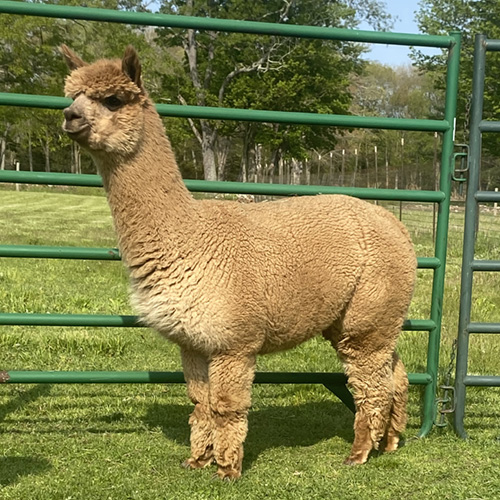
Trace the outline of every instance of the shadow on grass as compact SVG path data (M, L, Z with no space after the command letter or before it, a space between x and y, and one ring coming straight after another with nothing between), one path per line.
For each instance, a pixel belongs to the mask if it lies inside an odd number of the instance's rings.
M51 386L46 384L40 384L22 392L11 398L7 403L0 405L0 422L4 420L8 415L31 403L41 397L48 395L51 389Z
M354 438L353 427L354 416L342 403L326 401L283 407L263 407L249 412L249 432L245 444L244 468L249 468L259 455L268 449L284 447L306 447L334 437L339 437L348 443L346 450L346 455ZM183 445L189 446L189 430L188 419L193 407L189 405L164 405L156 404L149 409L144 421L147 426L161 428L166 437Z
M10 485L16 482L20 477L35 474L40 474L51 468L51 466L48 460L41 458L14 456L9 456L5 457L0 457L0 486L3 487Z

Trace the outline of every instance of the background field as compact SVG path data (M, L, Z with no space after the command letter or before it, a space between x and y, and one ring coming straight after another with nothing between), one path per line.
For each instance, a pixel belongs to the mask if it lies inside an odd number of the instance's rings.
M85 499L255 499L266 498L399 499L500 499L500 395L497 389L469 389L466 425L472 437L467 443L456 438L450 428L434 430L427 439L416 439L420 424L420 388L411 387L406 446L393 455L375 455L363 468L342 466L353 438L353 416L330 392L319 386L255 386L242 480L232 485L212 480L214 470L185 471L178 465L189 453L188 416L192 408L181 385L13 385L0 388L0 499L32 500ZM0 370L180 370L178 349L147 329L0 327ZM0 312L129 314L127 276L120 262L13 259L0 259ZM0 190L0 244L32 244L90 246L117 246L106 201L101 191L31 189L19 191ZM451 345L457 331L463 216L459 205L452 210L443 328L441 375L447 370ZM289 352L259 358L258 370L337 371L341 368L331 347L319 338ZM500 321L500 276L485 272L475 279L473 320ZM410 230L419 256L432 256L432 211L419 205L403 204L402 217ZM500 374L500 342L492 336L477 336L472 339L470 373ZM482 215L477 246L480 258L500 259L500 220L488 206ZM402 335L398 349L410 373L424 371L427 335L408 331ZM424 320L429 314L432 270L421 270L409 317ZM389 207L399 215L399 205Z

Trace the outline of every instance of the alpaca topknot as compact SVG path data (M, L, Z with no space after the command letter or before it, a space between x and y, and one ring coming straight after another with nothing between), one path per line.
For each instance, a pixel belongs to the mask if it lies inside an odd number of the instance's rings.
M118 59L103 59L91 65L86 65L73 70L66 79L64 90L66 97L74 98L81 93L92 99L100 100L115 94L125 100L132 100L136 97L144 93L143 89L131 80L130 76L124 73L122 69L122 61Z

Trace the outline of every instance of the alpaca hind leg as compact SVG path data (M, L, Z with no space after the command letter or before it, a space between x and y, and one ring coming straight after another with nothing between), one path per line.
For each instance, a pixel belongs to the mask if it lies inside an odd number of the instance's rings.
M349 465L365 464L372 449L378 449L379 443L385 435L389 421L390 411L393 403L394 385L392 367L392 354L386 355L382 357L380 352L374 353L370 356L360 351L355 352L351 350L350 355L344 358L345 368L348 378L349 384L353 391L356 410L354 425L354 440L350 454L344 462Z
M191 447L191 456L182 465L187 468L201 468L211 464L214 460L213 455L213 444L214 424L210 409L209 402L208 359L204 356L198 353L182 349L181 354L184 374L187 386L188 394L195 407L190 417L189 422L191 429L190 439Z
M397 450L399 441L399 437L406 427L407 417L407 411L406 411L408 396L408 378L403 364L396 353L393 353L394 395L393 402L390 414L390 418L385 439L385 444L384 451L389 452Z
M255 355L246 356L242 354L232 355L222 354L213 358L209 367L210 395L210 404L215 425L214 438L214 454L218 467L217 473L220 478L230 480L239 478L241 475L243 455L243 443L247 435L248 425L247 417L251 402L251 391L255 368Z

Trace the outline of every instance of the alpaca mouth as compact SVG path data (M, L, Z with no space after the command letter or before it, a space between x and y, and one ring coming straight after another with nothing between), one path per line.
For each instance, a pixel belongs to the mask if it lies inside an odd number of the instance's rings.
M88 123L79 124L75 124L71 122L65 121L62 127L63 131L72 139L77 140L75 139L80 138L89 131L90 127Z

